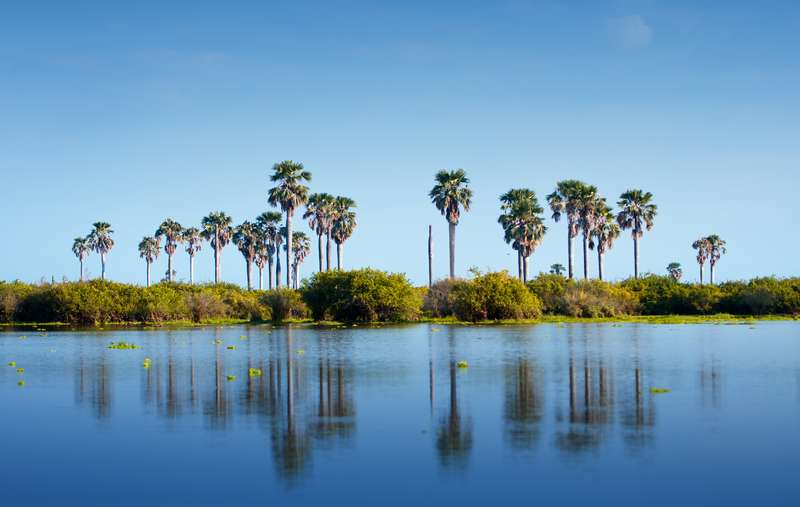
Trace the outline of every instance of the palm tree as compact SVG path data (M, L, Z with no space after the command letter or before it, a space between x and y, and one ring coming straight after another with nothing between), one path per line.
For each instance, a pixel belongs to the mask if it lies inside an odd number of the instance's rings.
M302 232L296 232L293 236L292 240L294 243L292 250L293 254L293 261L291 267L293 282L293 288L298 289L299 287L299 269L304 260L310 254L310 240L306 234Z
M266 267L269 260L269 256L266 237L263 231L259 226L256 230L257 241L255 247L255 254L254 263L256 264L258 271L258 286L259 290L263 290L263 269Z
M578 220L580 217L579 198L584 189L587 185L581 181L575 180L563 180L557 182L555 190L547 196L548 204L553 213L552 217L554 221L559 222L562 216L566 216L568 235L568 275L571 280L574 275L574 239L578 233Z
M550 274L557 274L555 275L563 276L563 275L566 270L566 269L562 264L558 263L550 265Z
M669 275L673 280L677 282L681 280L682 274L682 267L680 263L676 262L672 262L667 265L666 269Z
M207 216L202 219L201 225L202 227L201 236L209 242L214 250L215 276L215 285L221 282L221 253L223 248L229 243L233 232L231 227L232 219L222 211L217 212L212 212Z
M146 286L150 288L151 282L151 265L156 260L159 255L160 249L160 237L149 237L145 236L139 244L138 249L140 257L146 261L146 267L147 271L146 280Z
M114 245L114 241L111 237L114 231L111 228L110 224L105 222L97 222L93 224L93 229L88 238L92 249L100 254L101 262L101 279L105 281L105 263L106 255L110 252Z
M726 253L726 241L722 239L716 234L712 234L706 238L707 242L708 253L710 274L709 278L710 284L714 285L714 271L716 263L717 263L722 255Z
M692 243L692 248L697 250L697 254L696 259L699 265L700 269L700 284L703 284L704 265L708 258L709 252L708 237L701 237Z
M308 199L308 188L303 183L311 180L311 173L304 170L303 164L286 160L273 165L273 173L270 177L271 182L277 182L277 186L270 189L268 195L268 202L273 206L279 206L286 213L286 239L287 286L291 284L292 242L292 218L296 209L306 203Z
M265 252L268 265L269 290L273 290L273 264L275 254L279 252L280 243L282 239L279 226L282 216L279 212L265 212L256 217L256 223L261 231L265 245ZM278 256L278 266L279 264L279 254ZM278 279L278 285L280 284Z
M596 248L598 255L598 278L603 281L604 273L604 257L606 252L611 249L615 241L619 236L621 231L619 226L616 222L615 217L610 208L603 203L604 207L599 209L589 244L589 248Z
M357 226L356 213L351 209L356 207L356 201L347 197L337 196L334 201L334 217L331 230L334 241L336 244L337 266L337 270L341 270L343 266L343 256L344 244L352 235Z
M72 247L72 251L79 261L80 265L80 282L84 281L84 260L92 252L92 245L89 237L79 237L74 239Z
M323 260L322 237L327 235L326 256L326 270L330 270L331 250L330 239L331 241L331 230L334 217L334 198L331 194L323 193L310 194L306 207L306 211L303 215L303 219L309 219L309 227L318 235L318 248L319 272L323 271Z
M181 224L167 217L162 223L155 232L155 237L160 240L163 236L165 239L165 245L164 250L168 257L167 281L172 282L173 278L172 257L177 248L177 244L183 241L183 228Z
M256 257L259 240L258 228L248 221L244 221L242 224L235 228L233 235L233 241L245 259L246 265L247 290L252 290L251 277L251 267Z
M634 277L638 279L639 269L639 240L642 236L644 231L644 226L649 232L654 224L654 219L657 213L657 206L651 202L653 195L649 192L644 192L639 189L630 189L620 195L620 199L617 204L621 209L617 216L618 223L623 230L631 229L634 245Z
M202 239L200 230L194 226L183 230L182 237L182 241L186 243L186 247L185 251L188 253L190 261L189 278L190 284L194 284L194 258L197 252L201 251L202 247Z
M436 207L447 220L449 227L449 251L450 279L455 278L455 239L456 227L460 219L461 207L468 213L471 204L472 192L467 186L469 181L463 168L453 171L441 170L435 176L436 183L429 193L429 196Z
M517 251L518 269L518 276L523 282L527 282L528 266L528 258L543 239L546 229L540 216L543 211L534 192L528 189L512 189L500 196L502 213L497 221L503 226L505 242L512 244L513 248Z
M582 234L583 268L584 280L588 280L589 276L588 269L588 255L589 245L594 230L601 222L605 220L604 213L607 208L606 199L601 197L597 193L597 187L590 185L584 185L577 197L578 215L578 226Z

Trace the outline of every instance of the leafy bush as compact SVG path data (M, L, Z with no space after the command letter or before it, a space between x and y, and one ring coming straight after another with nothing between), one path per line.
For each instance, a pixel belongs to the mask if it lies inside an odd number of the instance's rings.
M271 317L274 322L281 322L290 319L306 318L308 314L308 308L303 301L299 291L287 288L281 288L267 292L261 299L263 305L267 306L271 311Z
M541 273L538 277L527 282L528 289L539 298L542 304L543 312L547 314L558 314L563 312L565 308L564 296L568 286L574 282L562 275Z
M721 289L717 286L690 284L682 284L667 276L648 275L639 279L628 279L618 285L635 294L639 300L641 313L648 315L685 315L708 314L719 311L717 305L722 295Z
M780 280L772 277L754 279L747 282L729 282L720 286L724 293L719 304L720 311L734 313L760 315L767 314L800 314L800 278L793 278Z
M450 299L451 290L458 281L450 279L443 279L433 283L433 284L426 292L423 299L423 310L426 315L433 317L443 317L450 316L454 314L453 308Z
M372 322L376 321L391 322L411 321L419 318L422 301L421 295L409 282L403 274L393 274L371 269L360 270L321 272L306 280L301 291L303 299L310 309L314 320L334 320L346 322Z
M537 297L530 292L520 280L511 276L505 271L482 274L477 274L472 280L458 280L453 282L450 292L449 302L452 306L455 316L461 320L472 321L514 319L529 319L541 317L542 312L541 303Z
M571 280L561 275L547 274L542 274L528 282L527 288L542 301L545 313L578 317L609 317L634 314L638 312L639 305L636 294L619 285L597 280L579 281Z

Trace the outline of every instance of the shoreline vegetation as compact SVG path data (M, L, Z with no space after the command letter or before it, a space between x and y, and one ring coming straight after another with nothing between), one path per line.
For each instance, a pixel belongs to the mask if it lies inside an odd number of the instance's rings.
M173 326L228 325L248 323L299 324L324 326L397 324L406 323L458 324L510 324L623 322L660 323L746 323L755 319L797 319L800 315L800 278L764 278L711 285L682 283L669 276L646 275L618 282L571 280L563 275L541 274L525 283L503 271L484 273L473 270L472 278L438 280L429 287L414 287L404 275L369 269L320 272L303 281L299 289L248 290L232 284L198 285L163 282L146 287L101 280L74 282L31 284L20 282L0 282L0 327L107 326Z

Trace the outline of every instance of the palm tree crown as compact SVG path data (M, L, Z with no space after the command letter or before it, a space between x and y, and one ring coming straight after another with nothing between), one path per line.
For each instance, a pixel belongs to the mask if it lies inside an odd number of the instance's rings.
M83 263L86 258L91 253L92 249L91 239L88 237L79 237L74 239L72 247L72 251L79 261L80 265L80 281L84 281L84 276Z
M150 266L156 260L160 252L160 237L144 237L138 246L139 255L146 261L147 275L146 280L146 284L149 288L151 279Z
M286 214L286 228L288 240L286 246L287 278L287 285L291 285L292 241L292 217L296 209L308 201L308 188L304 183L311 180L311 173L304 170L303 164L286 160L273 165L273 173L269 178L278 185L268 190L268 202L273 206L279 206Z
M233 241L245 259L247 271L246 273L248 290L252 289L250 267L256 257L259 247L260 237L259 230L257 226L248 221L244 221L242 224L235 228L233 235Z
M356 202L352 199L347 197L337 196L334 201L334 217L331 231L334 240L337 246L337 269L342 269L343 263L343 250L345 242L351 237L357 226L356 212L352 209L357 207Z
M105 280L105 256L110 252L114 245L114 241L111 235L114 232L111 228L110 224L105 222L95 222L91 233L89 234L88 239L93 250L99 253L101 258L101 279Z
M183 230L182 240L186 245L185 251L191 256L193 256L202 249L202 239L200 230L195 227L190 227Z
M591 187L582 181L571 179L557 182L555 190L546 197L549 206L552 212L552 217L554 221L559 222L562 216L566 218L568 235L568 277L573 279L574 273L573 239L577 236L579 230L580 206L581 198L590 192Z
M666 269L669 276L673 278L676 282L681 280L682 274L682 267L680 263L676 262L672 262L667 265Z
M208 216L204 217L201 222L202 229L201 236L209 242L214 250L215 272L215 283L219 283L221 276L221 251L230 241L233 230L231 226L232 222L232 218L223 212L211 212Z
M631 232L634 243L634 277L638 279L639 269L639 240L642 236L645 228L650 231L654 224L654 219L657 213L657 206L651 202L653 195L649 192L644 192L639 189L631 189L620 195L620 199L617 204L621 208L617 216L617 222L623 230L631 229Z
M544 225L540 215L544 210L539 204L535 192L528 189L512 189L500 196L501 206L501 214L498 220L504 231L504 238L518 253L518 270L520 279L527 281L527 262L528 258L542 241L547 229Z
M166 239L164 249L168 257L168 262L167 277L168 281L172 281L173 279L172 256L176 251L178 243L183 241L183 228L180 223L177 222L170 218L166 218L155 232L155 237L160 240L162 237Z
M436 207L446 219L449 223L457 225L460 218L461 208L468 212L470 209L472 197L472 191L467 187L469 181L463 168L452 171L442 170L435 175L435 179L436 183L429 193L429 196Z

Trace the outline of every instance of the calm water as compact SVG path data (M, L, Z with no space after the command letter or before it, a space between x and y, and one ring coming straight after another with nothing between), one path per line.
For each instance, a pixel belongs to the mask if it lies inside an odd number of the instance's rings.
M0 439L0 505L107 505L500 504L733 505L800 505L800 323L763 322L752 325L548 325L513 327L428 326L329 329L252 327L74 332L0 332ZM135 350L109 350L108 343L122 339L142 346ZM668 394L652 394L652 387L672 389ZM249 368L261 369L261 376L249 376Z

